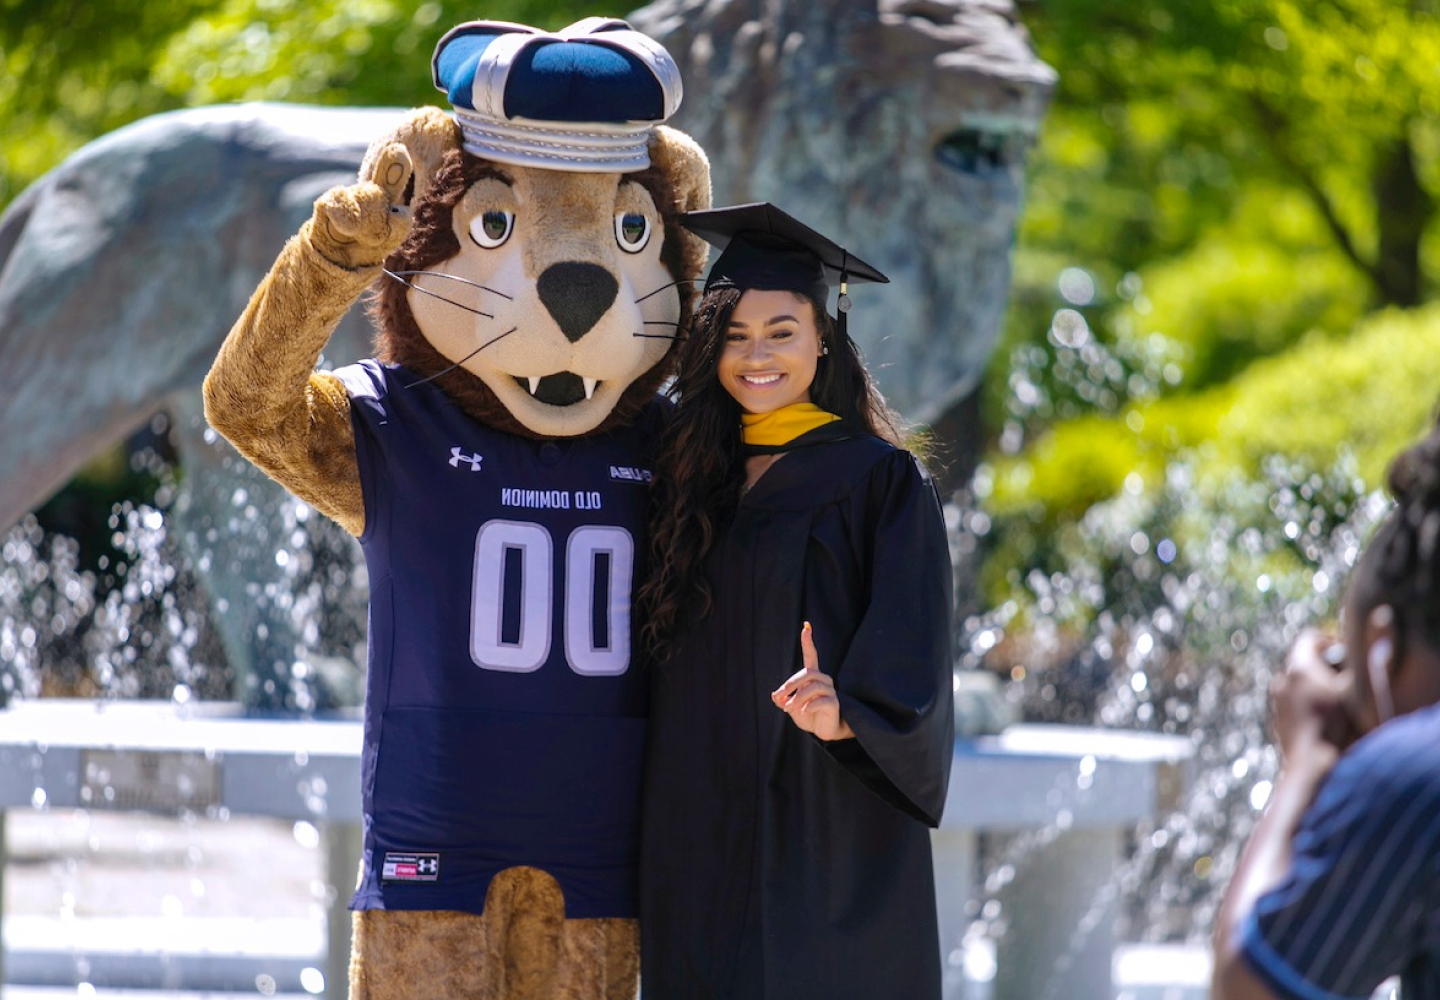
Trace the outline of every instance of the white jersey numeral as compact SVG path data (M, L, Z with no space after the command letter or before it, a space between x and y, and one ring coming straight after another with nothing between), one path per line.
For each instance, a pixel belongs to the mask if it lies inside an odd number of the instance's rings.
M506 671L526 672L538 669L549 656L550 632L552 542L549 533L538 524L500 520L486 522L477 534L471 622L471 657L484 668ZM519 560L519 637L504 636L505 589L508 561Z
M568 663L576 673L588 676L617 676L628 669L630 646L630 599L633 562L633 540L627 531L618 526L581 526L571 534L567 544L566 563L565 650ZM603 615L607 625L603 635L598 635L597 615ZM595 607L597 600L605 602L602 610ZM601 565L608 567L602 579Z
M551 627L554 593L552 538L546 527L525 521L491 520L479 529L475 550L470 646L471 660L484 669L513 672L534 672L548 660L552 642ZM573 530L565 544L563 638L566 661L575 673L587 676L616 676L626 673L630 658L630 599L634 559L634 539L623 527L589 524Z

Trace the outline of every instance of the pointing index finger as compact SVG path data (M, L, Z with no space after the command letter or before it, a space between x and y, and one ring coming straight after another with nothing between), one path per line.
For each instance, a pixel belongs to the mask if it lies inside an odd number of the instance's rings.
M801 633L802 661L804 668L807 672L819 672L819 663L818 654L814 645L811 625L810 621L804 621Z

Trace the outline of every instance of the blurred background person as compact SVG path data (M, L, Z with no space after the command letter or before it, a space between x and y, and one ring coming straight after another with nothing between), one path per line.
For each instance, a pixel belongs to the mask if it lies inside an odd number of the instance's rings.
M1213 1000L1368 998L1384 980L1398 975L1404 1000L1440 997L1440 557L1440 431L1438 426L1422 442L1396 457L1388 477L1397 505L1382 523L1357 564L1344 606L1343 645L1311 632L1298 639L1272 689L1276 734L1284 760L1266 812L1247 843L1222 903L1214 938Z

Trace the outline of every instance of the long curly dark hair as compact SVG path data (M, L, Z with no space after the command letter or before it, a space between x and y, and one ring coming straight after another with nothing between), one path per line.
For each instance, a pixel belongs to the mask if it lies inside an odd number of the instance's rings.
M710 613L714 601L703 572L704 560L735 515L746 468L741 448L740 407L718 381L717 367L732 313L744 291L730 288L708 291L697 306L692 328L679 349L678 371L669 393L677 402L676 414L663 436L655 467L651 514L651 571L637 598L641 645L651 664L662 664L674 655L681 632ZM820 358L810 390L810 401L856 428L901 446L900 422L874 384L853 341L839 335L823 300L797 293L797 297L811 305L820 339L829 352Z

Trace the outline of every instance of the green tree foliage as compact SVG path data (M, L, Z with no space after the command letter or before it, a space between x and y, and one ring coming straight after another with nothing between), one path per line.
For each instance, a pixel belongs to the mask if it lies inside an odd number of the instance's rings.
M488 0L479 10L474 3L388 0L322 0L297 6L283 0L229 0L191 24L165 46L155 66L156 79L192 104L253 100L281 100L332 104L413 106L440 100L428 76L429 58L441 34L456 24L475 19L506 20L554 29L585 16L615 13L614 4L585 0Z
M1094 506L1125 495L1125 483L1157 489L1169 462L1204 454L1204 468L1257 478L1266 451L1330 466L1340 445L1356 450L1365 480L1374 487L1390 453L1420 431L1440 386L1422 357L1440 320L1429 312L1371 323L1363 318L1377 309L1417 307L1433 295L1440 272L1435 199L1440 192L1440 3L1432 0L1046 0L1022 7L1038 50L1061 74L1058 96L1031 161L1028 202L1015 259L1016 287L1003 343L986 381L986 412L995 440L980 484L990 486L997 527L991 581L1060 565L1067 531ZM1311 395L1318 405L1287 415L1279 400Z
M1115 417L1088 416L1057 423L1019 455L994 457L977 480L977 490L995 519L992 558L986 581L991 598L1015 596L1030 568L1053 574L1090 558L1076 546L1078 526L1093 511L1128 496L1131 506L1164 491L1175 466L1189 470L1192 495L1210 514L1199 518L1206 526L1222 513L1218 506L1239 482L1262 483L1269 463L1278 455L1297 467L1319 470L1352 465L1363 488L1378 488L1391 457L1422 435L1440 411L1440 309L1440 302L1414 310L1387 309L1362 321L1347 339L1312 336L1283 354L1257 362L1229 382L1189 396L1141 401ZM1187 530L1180 522L1158 526L1179 536Z
M1436 144L1440 111L1440 31L1434 0L1144 0L1120 5L1101 0L1048 0L1025 8L1038 48L1061 72L1060 94L1039 153L1026 236L1030 245L1062 246L1085 259L1132 271L1155 259L1185 252L1208 229L1230 217L1240 189L1260 179L1303 193L1328 239L1369 282L1377 304L1416 305L1428 276L1421 244L1434 214L1433 195L1440 183Z
M5 202L83 143L142 116L179 106L180 100L152 84L151 69L157 47L213 4L210 0L112 0L104 5L87 0L0 0L0 120L6 123L0 145L0 205Z

